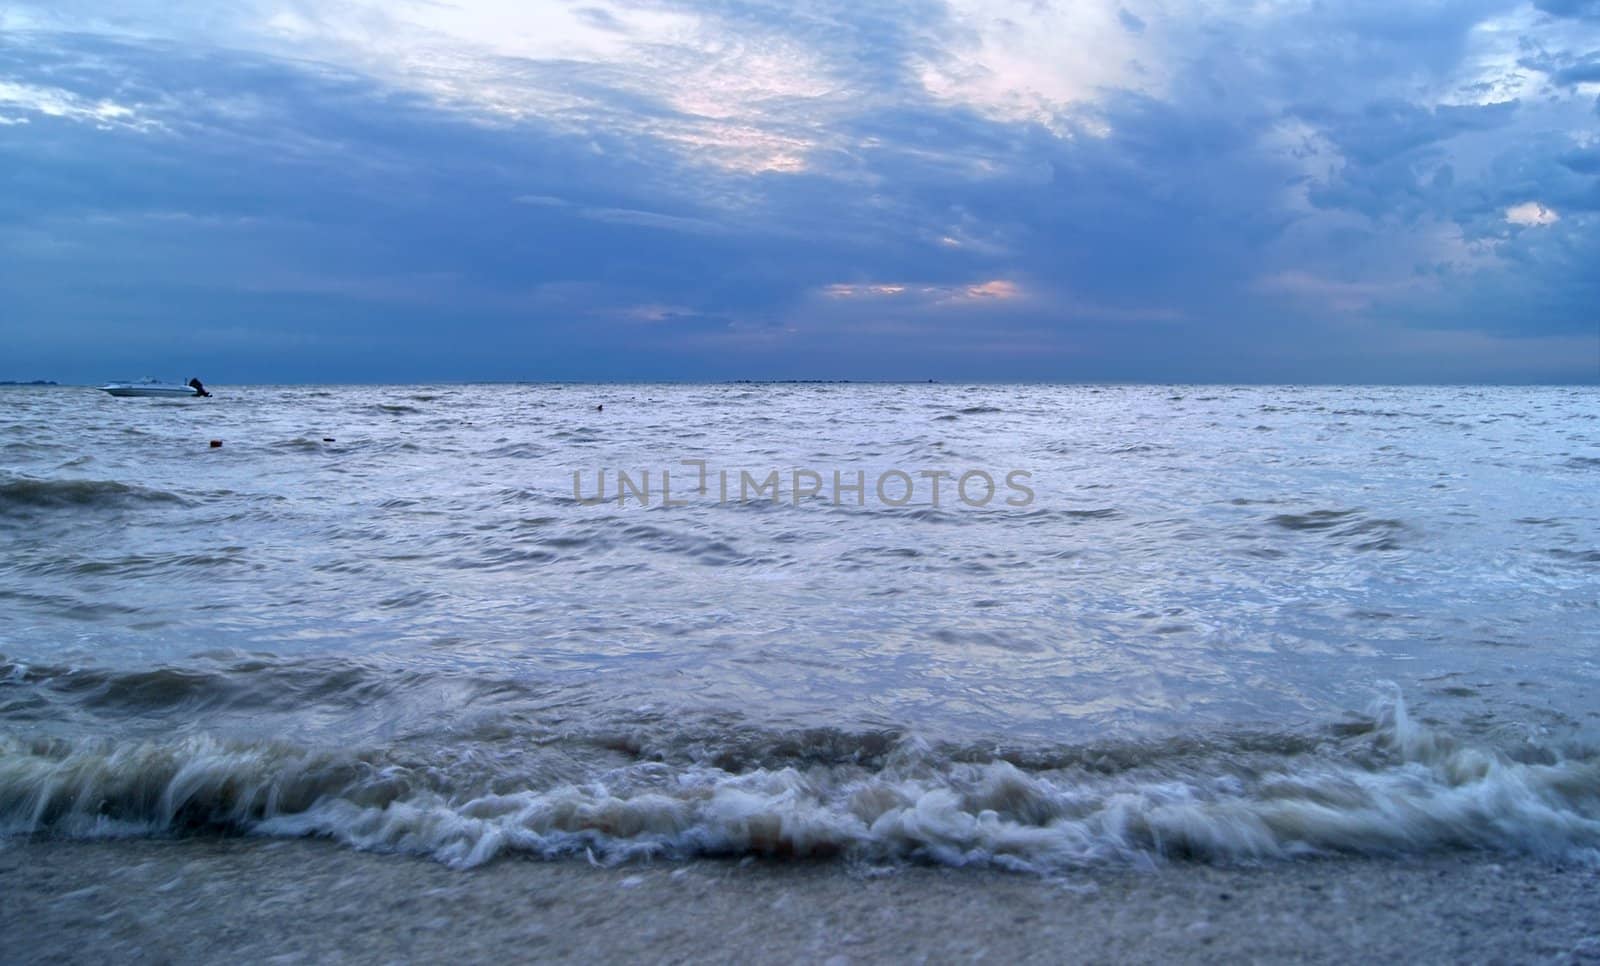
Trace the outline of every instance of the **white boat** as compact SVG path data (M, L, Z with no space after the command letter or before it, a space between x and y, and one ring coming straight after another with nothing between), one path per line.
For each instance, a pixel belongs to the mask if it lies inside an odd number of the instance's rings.
M112 396L127 397L149 397L188 398L200 395L200 391L192 385L170 384L151 382L112 382L98 388Z

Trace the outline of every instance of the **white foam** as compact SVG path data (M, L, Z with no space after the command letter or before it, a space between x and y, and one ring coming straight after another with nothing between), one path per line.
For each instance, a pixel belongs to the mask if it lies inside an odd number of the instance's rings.
M603 861L701 855L845 856L870 863L912 859L1047 871L1109 863L1146 863L1176 858L1224 861L1275 859L1315 853L1395 853L1470 848L1600 861L1600 762L1588 757L1525 763L1489 749L1461 745L1411 720L1397 698L1358 751L1287 754L1239 767L1217 758L1161 761L1110 776L1073 768L1032 774L1002 760L976 764L952 762L911 743L876 770L853 766L757 769L737 774L704 765L672 768L655 763L605 772L590 782L467 797L424 785L397 766L278 745L232 745L198 737L162 744L27 747L18 743L0 744L0 826L5 832L83 836L150 833L197 827L275 836L326 836L359 848L425 854L455 866L472 867L509 852L548 856L589 854Z

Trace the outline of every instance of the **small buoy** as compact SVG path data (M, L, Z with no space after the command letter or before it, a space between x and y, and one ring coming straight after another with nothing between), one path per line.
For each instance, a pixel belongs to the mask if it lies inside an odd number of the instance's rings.
M220 448L223 444L222 440L216 439L212 439L209 444L211 448Z
M603 404L596 406L597 411L603 411Z

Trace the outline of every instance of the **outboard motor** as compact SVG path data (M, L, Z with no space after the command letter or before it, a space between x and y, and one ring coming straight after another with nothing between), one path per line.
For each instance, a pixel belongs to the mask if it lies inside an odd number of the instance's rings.
M210 393L205 388L198 378L191 378L187 384L196 390L197 397L210 397Z

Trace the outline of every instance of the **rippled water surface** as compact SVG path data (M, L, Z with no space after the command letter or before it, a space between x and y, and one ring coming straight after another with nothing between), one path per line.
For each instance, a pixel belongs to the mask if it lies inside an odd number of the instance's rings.
M212 400L115 399L87 389L22 389L0 392L0 820L13 833L142 834L199 827L332 837L471 863L508 848L547 853L840 852L1050 865L1111 855L1234 854L1469 845L1593 850L1600 841L1600 785L1591 748L1600 713L1600 396L1593 389L724 385L222 388ZM996 497L980 508L957 499L954 478L974 469L996 479ZM737 499L739 471L780 474L779 499ZM651 477L651 505L615 501L616 471ZM793 499L794 469L817 473L819 495ZM834 492L833 473L866 479L864 498ZM946 470L937 507L922 471ZM604 469L611 501L587 507L590 498ZM661 505L662 470L681 505Z

